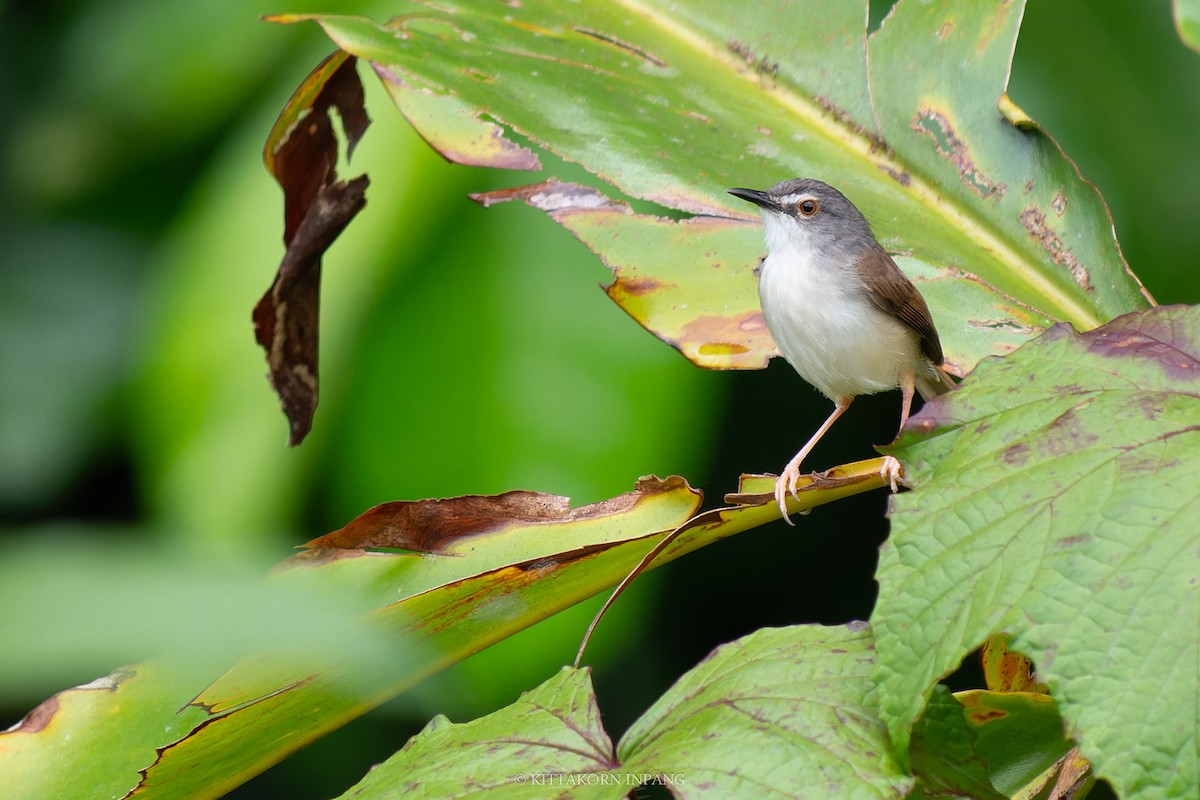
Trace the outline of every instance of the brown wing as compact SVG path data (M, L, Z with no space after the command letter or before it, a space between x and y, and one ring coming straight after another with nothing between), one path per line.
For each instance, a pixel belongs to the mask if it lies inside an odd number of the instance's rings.
M899 320L918 334L922 352L935 366L942 366L944 359L939 338L926 303L917 289L900 270L889 255L877 244L859 263L858 268L867 295L877 308Z

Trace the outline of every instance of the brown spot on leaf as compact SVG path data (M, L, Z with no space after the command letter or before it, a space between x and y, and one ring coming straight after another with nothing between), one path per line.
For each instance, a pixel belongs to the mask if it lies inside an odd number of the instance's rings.
M685 343L697 343L680 348L684 355L693 361L703 355L706 368L723 369L747 368L748 364L765 364L775 349L762 318L761 311L753 311L740 316L703 314L691 319L679 332L679 340Z
M1200 379L1200 362L1182 326L1173 325L1169 313L1158 317L1148 312L1137 312L1117 318L1107 325L1080 335L1088 344L1089 351L1107 358L1131 357L1146 363L1157 363L1171 379L1178 381L1192 381Z
M658 67L666 67L665 61L640 47L620 39L616 36L593 29L574 25L573 30L580 34L623 50Z
M890 155L891 151L885 139L875 130L866 128L856 122L849 113L845 111L830 99L822 95L814 95L813 100L825 112L851 130L867 139L872 153L881 153Z
M991 721L1005 718L1009 715L1005 711L994 708L971 708L963 710L968 721L977 726L979 726Z
M885 164L877 163L876 166L890 177L901 185L906 187L911 184L911 175L906 171L898 170Z
M1018 692L1047 693L1046 688L1037 683L1033 664L1029 659L1019 653L1008 650L1006 637L1000 633L989 637L982 648L981 657L987 689L991 691L1007 693ZM977 696L973 702L979 702Z
M755 59L754 55L748 46L743 44L737 40L732 38L727 41L727 48L748 65L752 65Z
M23 719L15 726L4 733L24 733L31 734L40 732L46 728L57 713L60 706L57 694L44 701L27 713Z
M1088 270L1063 243L1055 231L1047 225L1047 217L1037 206L1028 206L1020 215L1020 221L1031 237L1041 245L1056 265L1065 267L1079 286L1086 291L1091 292L1093 287Z
M1002 454L1001 458L1006 463L1018 467L1022 466L1027 463L1029 458L1030 448L1028 444L1024 442L1019 442L1006 448Z
M729 39L726 46L747 65L760 75L776 77L779 71L779 63L768 59L764 56L756 55L751 48L735 39Z
M1092 399L1086 399L1066 410L1048 424L1041 438L1041 444L1047 454L1052 457L1058 457L1092 447L1099 442L1099 437L1080 416L1080 412L1085 411L1092 403Z
M1163 411L1163 407L1160 396L1156 394L1146 393L1140 393L1135 400L1144 417L1149 420L1157 420Z
M687 483L676 475L662 480L651 476L639 480L634 490L604 501L572 509L565 497L526 491L515 491L489 496L472 495L450 498L385 503L368 510L341 529L306 543L307 548L367 549L390 548L427 553L441 552L458 540L515 525L570 522L617 514L628 510L649 496L674 491Z
M950 161L957 169L962 180L970 189L984 199L994 198L998 201L1002 199L1006 191L1006 184L993 182L977 168L970 155L968 146L957 134L954 127L944 113L925 107L920 109L910 124L911 128L919 134L926 135L933 139L937 153Z
M1054 210L1057 216L1061 218L1066 210L1067 204L1067 199L1062 188L1061 187L1051 200L1051 206Z
M667 288L667 284L652 278L618 278L613 286L609 287L610 297L615 291L625 296L640 296L650 294Z
M940 27L936 34L937 38L944 40L952 33L955 27L955 23L953 19L947 19Z
M279 397L290 426L289 445L298 445L309 432L318 399L318 353L320 272L322 255L365 204L366 175L344 182L337 177L338 143L330 113L335 108L343 123L349 156L369 124L363 105L363 91L354 66L356 60L339 51L320 64L296 91L268 137L264 155L266 166L282 187L285 198L285 254L271 286L255 306L252 317L257 341L266 351L270 381Z
M940 424L936 419L923 416L910 418L907 424L906 429L918 434L926 434L930 433Z

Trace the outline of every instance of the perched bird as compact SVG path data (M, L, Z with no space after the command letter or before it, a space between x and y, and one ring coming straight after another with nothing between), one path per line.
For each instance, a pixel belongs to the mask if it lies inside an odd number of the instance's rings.
M795 496L801 462L857 396L898 388L902 389L901 430L908 420L914 389L927 399L955 388L946 371L939 337L923 297L877 241L861 211L839 191L816 179L795 179L782 182L764 191L733 187L730 194L758 205L764 217L766 253L759 276L759 295L765 322L782 355L805 380L835 403L834 411L784 468L773 493L786 521L786 494ZM895 491L899 473L899 463L889 457L881 473Z

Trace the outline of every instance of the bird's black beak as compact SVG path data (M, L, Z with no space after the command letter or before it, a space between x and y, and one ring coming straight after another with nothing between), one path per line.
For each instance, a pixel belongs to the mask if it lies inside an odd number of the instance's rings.
M769 195L762 191L743 188L730 188L728 193L746 201L753 203L766 210L778 212L782 211L781 207Z

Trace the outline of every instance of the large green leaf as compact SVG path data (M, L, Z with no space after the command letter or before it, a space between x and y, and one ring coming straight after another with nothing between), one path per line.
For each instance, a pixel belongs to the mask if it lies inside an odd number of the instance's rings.
M696 512L701 497L680 478L645 478L630 493L572 509L565 498L527 492L387 504L368 511L345 528L315 541L236 607L199 605L190 618L205 623L198 629L164 611L177 643L170 658L148 661L48 699L15 728L0 734L0 774L6 775L6 798L65 796L81 774L98 795L217 797L307 743L432 674L618 582L665 536L675 535L654 566L779 517L773 502ZM33 615L10 615L1 631L10 642L36 638L38 630L72 630L78 602L87 602L91 618L138 619L124 606L105 607L112 597L104 590L73 603L45 604ZM801 510L882 486L877 459L835 470L818 484L807 481L792 509ZM295 632L310 605L295 605L299 619L281 616L281 599L337 597L338 626L314 615L314 640L279 639L275 629ZM363 626L392 645L342 654L340 638L322 636L322 630ZM12 579L1 583L0 602L14 608L17 597L35 594L36 589ZM742 483L743 498L767 499L773 479L751 476ZM242 643L236 663L223 662L232 636ZM258 650L244 630L271 630ZM576 642L562 642L562 662L568 660ZM205 642L203 659L194 654L195 642ZM242 619L247 606L264 615ZM228 631L216 622L233 615ZM159 640L148 630L139 642ZM125 723L110 724L118 711Z
M1200 667L1200 552L1196 547L1200 502L1195 475L1200 467L1200 308L1167 307L1125 316L1082 336L1061 325L1008 358L983 362L972 381L926 407L894 452L906 459L917 490L897 497L892 534L881 555L879 600L872 621L878 643L881 705L895 741L903 747L928 687L994 632L1011 634L1013 648L1031 657L1087 757L1124 798L1181 796L1194 791L1200 776L1196 676Z
M682 794L688 797L791 797L816 796L877 798L903 796L911 784L892 757L884 729L868 697L874 658L872 635L864 623L855 623L842 627L801 626L761 630L718 649L678 681L622 738L617 751L625 768L637 773L680 772L690 785Z
M612 742L602 726L588 671L566 667L551 679L523 695L516 703L478 720L456 726L441 715L432 720L420 734L341 797L362 800L374 798L458 798L482 795L501 798L621 798L638 785L626 782L622 774L615 771Z
M742 8L719 3L613 2L566 6L548 1L501 6L463 1L430 5L411 3L387 26L348 16L316 18L340 47L373 63L400 109L431 143L454 161L493 166L536 165L533 149L542 148L580 164L624 194L679 211L727 218L710 226L640 216L589 192L528 192L522 195L569 227L619 273L611 295L644 324L702 366L760 367L773 350L761 327L751 269L761 252L755 216L724 192L731 185L766 186L797 174L818 176L843 188L875 222L877 234L928 297L951 360L967 370L985 355L1007 352L1055 319L1086 329L1147 302L1118 252L1104 203L1061 151L1003 95L1023 3L971 4L900 2L868 44L865 5L842 2L762 3ZM680 240L703 237L703 247L682 247Z
M840 628L808 626L762 630L719 648L681 679L630 729L615 750L601 723L589 672L566 669L509 707L472 722L455 725L440 717L342 797L346 798L423 797L463 797L485 792L494 797L621 798L645 782L667 786L675 796L694 798L783 798L813 796L878 799L903 797L911 783L890 756L884 728L866 701L872 666L871 635L862 623Z

